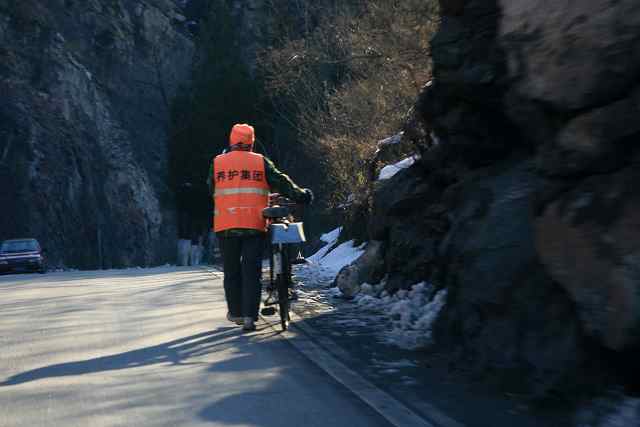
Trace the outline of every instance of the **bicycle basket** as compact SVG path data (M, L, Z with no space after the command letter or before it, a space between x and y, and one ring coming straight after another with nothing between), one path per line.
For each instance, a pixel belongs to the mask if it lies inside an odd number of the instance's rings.
M303 223L299 222L286 224L270 224L271 238L271 243L278 244L290 244L306 242L306 237L303 228Z

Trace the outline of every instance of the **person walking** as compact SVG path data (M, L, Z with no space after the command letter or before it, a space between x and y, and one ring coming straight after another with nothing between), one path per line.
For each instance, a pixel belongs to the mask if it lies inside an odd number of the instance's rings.
M255 322L258 317L261 293L261 285L260 280L263 251L267 228L266 220L262 217L262 210L267 207L270 193L277 192L296 202L308 204L313 201L313 192L309 189L300 188L288 176L277 169L272 161L260 154L253 152L255 137L254 128L247 124L235 124L230 133L228 152L215 157L211 164L209 174L209 184L214 206L213 227L220 245L223 263L224 279L224 290L228 308L227 319L243 327L245 331L255 330Z

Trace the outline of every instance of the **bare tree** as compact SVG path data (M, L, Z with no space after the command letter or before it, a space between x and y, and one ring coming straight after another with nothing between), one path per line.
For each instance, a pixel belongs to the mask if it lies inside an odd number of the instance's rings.
M293 3L301 12L303 25L280 19L275 27L281 29L274 35L269 47L259 54L259 64L266 79L266 84L271 94L276 115L291 125L309 146L308 150L321 158L333 185L331 202L335 205L353 199L353 194L362 194L370 178L364 166L375 150L377 141L398 132L421 87L432 77L428 46L430 38L437 26L437 1L411 0L375 0L366 2L321 0L315 2L299 0ZM283 16L283 2L272 1L270 5L274 17Z

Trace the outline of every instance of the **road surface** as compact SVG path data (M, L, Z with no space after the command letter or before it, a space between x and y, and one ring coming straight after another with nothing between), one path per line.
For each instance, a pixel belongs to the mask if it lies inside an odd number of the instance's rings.
M0 276L0 426L94 426L301 426L372 427L389 425L382 417L314 364L264 323L255 332L247 334L225 320L226 310L220 273L198 269L165 267L161 268Z

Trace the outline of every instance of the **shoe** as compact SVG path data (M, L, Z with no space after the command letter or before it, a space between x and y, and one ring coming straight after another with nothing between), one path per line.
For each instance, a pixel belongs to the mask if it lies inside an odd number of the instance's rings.
M228 312L226 318L227 316L227 320L234 323L238 325L242 325L243 323L243 318L241 317L232 316L230 312Z
M256 329L254 321L255 320L251 317L245 317L243 323L243 330L246 331L255 331Z

